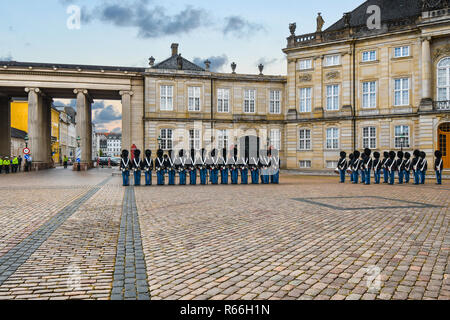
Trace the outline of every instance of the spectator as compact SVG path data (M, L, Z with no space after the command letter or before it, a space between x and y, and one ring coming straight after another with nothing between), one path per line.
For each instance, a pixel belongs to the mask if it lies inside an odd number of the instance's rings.
M18 161L18 167L19 173L21 170L22 162L23 160L21 156L19 154Z

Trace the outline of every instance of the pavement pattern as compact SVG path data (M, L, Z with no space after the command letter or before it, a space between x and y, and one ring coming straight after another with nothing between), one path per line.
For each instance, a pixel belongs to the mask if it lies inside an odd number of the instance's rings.
M121 187L121 177L111 176L110 169L97 169L79 173L59 168L41 172L0 175L2 198L0 205L0 299L152 299L217 300L252 299L365 300L450 299L450 247L449 216L450 182L438 187L430 180L425 186L401 185L361 185L339 184L336 177L317 177L281 174L281 185L250 185Z

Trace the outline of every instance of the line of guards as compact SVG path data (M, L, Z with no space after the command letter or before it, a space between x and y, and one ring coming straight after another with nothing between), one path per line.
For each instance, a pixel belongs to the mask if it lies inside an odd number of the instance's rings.
M279 166L280 162L279 157L274 154L273 150L261 151L259 156L238 157L236 147L231 154L227 157L227 149L222 149L222 155L219 155L218 150L214 149L207 155L206 149L202 149L198 154L193 148L188 156L183 150L179 150L178 156L174 156L173 151L169 150L168 154L164 154L163 150L159 149L157 152L157 156L153 161L151 150L146 150L144 158L140 158L141 154L140 150L134 150L134 159L130 159L128 150L123 150L120 168L122 172L123 186L129 186L130 171L133 171L134 177L134 186L141 186L141 173L145 172L145 185L148 186L152 185L152 171L155 170L157 177L157 185L165 185L166 175L168 175L168 185L175 185L177 173L179 178L178 185L186 185L189 174L189 185L197 185L197 173L199 173L200 181L201 185L211 184L215 185L219 184L219 174L220 176L220 184L228 184L230 176L231 184L238 184L240 175L240 184L249 184L248 177L250 171L251 181L252 184L259 184L260 178L262 184L279 184Z
M361 176L361 182L369 186L371 182L371 173L373 169L374 174L375 184L380 184L381 180L381 171L383 171L383 183L393 185L395 182L396 171L398 178L398 184L410 183L411 171L414 176L414 185L425 184L426 174L428 169L428 165L425 152L418 150L414 150L412 160L409 152L398 151L397 154L393 151L383 153L384 158L380 159L382 155L378 152L373 152L373 160L371 156L372 151L367 148L362 153L355 151L349 155L349 160L346 159L346 153L341 151L336 172L340 174L340 182L345 183L346 172L350 175L350 179L352 183L357 184L359 180L359 176ZM442 174L443 168L442 151L436 150L435 157L434 170L436 174L436 180L438 185L442 185Z

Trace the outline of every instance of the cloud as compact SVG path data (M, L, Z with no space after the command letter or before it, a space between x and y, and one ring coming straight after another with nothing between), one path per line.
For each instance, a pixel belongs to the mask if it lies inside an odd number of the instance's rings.
M64 107L69 106L76 110L76 99L62 99L60 100L55 100L53 104L54 104L55 107Z
M117 127L113 129L112 128L111 132L116 133L121 133L122 131L123 130L119 127Z
M251 34L259 31L264 30L264 26L260 24L253 23L240 16L230 16L225 18L225 25L222 30L223 34L226 35L231 34L239 38L250 36Z
M268 59L264 57L262 58L260 58L257 62L256 61L257 65L262 64L265 66L268 66L272 64L277 63L279 59L275 58L271 59Z
M99 101L101 102L94 102L91 107L93 111L94 110L103 109L105 108L105 104L104 101Z
M122 115L118 112L116 111L112 105L110 105L100 110L95 113L94 122L96 124L103 124L108 123L112 121L120 120L122 119Z
M208 24L209 16L205 9L195 8L189 5L178 13L172 15L168 14L166 8L158 5L149 6L150 0L136 0L133 2L105 2L101 5L96 7L93 11L89 12L87 8L82 7L82 21L86 23L96 19L120 27L134 27L138 29L138 36L142 38L156 38L164 36L190 32Z
M211 63L211 68L210 66L211 71L216 72L222 69L228 62L229 61L227 55L224 54L220 56L211 56L207 58L203 59L199 57L194 57L192 62L202 67L204 67L204 61L209 60Z
M10 53L5 56L0 56L0 61L12 61L13 59L12 55Z

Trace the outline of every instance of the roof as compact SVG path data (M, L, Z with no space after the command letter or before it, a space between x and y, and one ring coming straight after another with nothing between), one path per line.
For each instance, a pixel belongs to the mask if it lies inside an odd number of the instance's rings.
M11 127L11 137L14 138L21 139L25 139L25 137L27 134L27 132Z
M152 69L161 69L178 70L200 71L198 72L205 71L205 70L197 65L186 59L182 57L181 58L181 54L176 54L165 60L153 66ZM178 58L180 57L182 61L182 66L180 70L178 67Z
M0 66L23 67L48 68L69 69L77 69L99 71L103 70L106 71L119 71L124 72L122 71L135 72L144 72L145 68L130 67L112 66L89 65L75 64L68 64L46 63L25 62L9 61L0 61Z
M422 11L422 0L368 0L352 11L350 15L350 27L355 27L362 26L367 24L367 18L371 15L367 14L367 6L375 5L379 6L381 10L381 23L396 20L403 20L408 18L419 17ZM324 31L333 31L343 29L345 29L344 18L343 17Z

